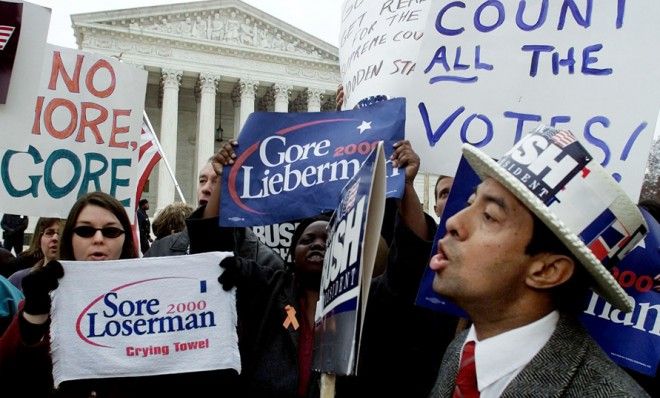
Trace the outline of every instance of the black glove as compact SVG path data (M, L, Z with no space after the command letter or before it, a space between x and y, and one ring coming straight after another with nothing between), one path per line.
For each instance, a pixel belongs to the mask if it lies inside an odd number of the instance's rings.
M249 260L244 259L236 256L231 256L223 259L219 264L225 271L218 277L218 281L226 292L236 286L240 286L241 282L248 277L250 268Z
M62 277L64 273L62 266L58 261L54 260L44 266L32 271L23 278L22 283L23 293L25 297L24 312L33 315L49 314L51 306L50 292L58 287L58 279Z

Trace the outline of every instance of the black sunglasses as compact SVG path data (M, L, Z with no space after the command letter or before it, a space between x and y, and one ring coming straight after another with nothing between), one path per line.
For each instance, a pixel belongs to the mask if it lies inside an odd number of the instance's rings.
M107 238L116 238L120 236L126 232L119 228L115 227L111 227L97 228L90 226L80 226L73 228L73 233L81 237L86 238L90 238L94 236L97 231L101 231L102 235Z

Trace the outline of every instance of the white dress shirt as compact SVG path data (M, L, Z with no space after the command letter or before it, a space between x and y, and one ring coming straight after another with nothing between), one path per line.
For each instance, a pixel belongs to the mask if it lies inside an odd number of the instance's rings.
M474 324L469 330L466 341L475 341L475 360L478 388L480 392L480 398L492 398L499 397L508 385L522 370L548 341L556 328L559 318L559 314L556 310L532 323L480 341L477 339Z

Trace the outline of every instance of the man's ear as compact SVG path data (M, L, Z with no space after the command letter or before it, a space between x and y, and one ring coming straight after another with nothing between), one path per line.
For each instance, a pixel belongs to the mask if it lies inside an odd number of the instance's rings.
M526 279L526 284L532 288L541 289L548 289L565 283L573 274L575 265L573 260L568 256L553 254L543 253L537 255L530 266Z

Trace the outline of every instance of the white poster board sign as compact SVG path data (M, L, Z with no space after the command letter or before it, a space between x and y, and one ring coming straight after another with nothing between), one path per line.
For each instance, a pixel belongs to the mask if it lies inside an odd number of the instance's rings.
M416 66L416 61L424 32L430 0L345 0L342 7L339 54L342 82L344 89L344 109L351 109L361 100L369 96L384 95L391 97L403 96L404 87L409 84Z
M660 26L657 21L660 10L660 2L655 0L621 1L610 0L602 1L582 0L515 2L491 0L475 1L433 2L412 83L407 93L407 136L422 159L422 171L453 175L461 154L460 145L465 142L478 146L494 157L500 156L524 134L541 123L571 130L589 150L623 186L632 198L638 198L660 103L660 53L650 46L660 35Z
M67 380L156 375L232 368L241 371L238 347L235 290L225 292L216 280L222 271L218 266L219 262L232 253L211 252L191 255L94 262L84 261L62 262L65 273L53 295L52 320L50 332L55 386Z
M147 72L113 59L71 49L47 45L40 74L21 77L40 81L35 97L21 103L20 109L0 114L0 126L12 126L11 130L4 130L0 149L0 201L5 212L38 216L65 217L71 206L79 196L92 191L103 191L120 200L129 213L133 213L138 176L136 172L138 146L146 87ZM16 99L10 96L10 102Z

